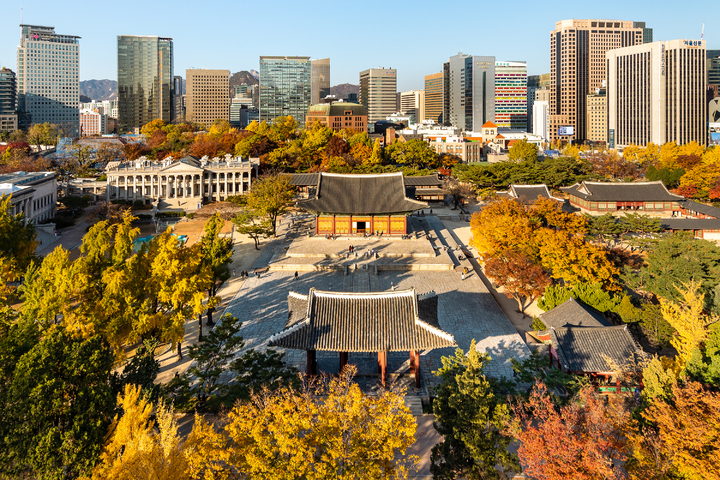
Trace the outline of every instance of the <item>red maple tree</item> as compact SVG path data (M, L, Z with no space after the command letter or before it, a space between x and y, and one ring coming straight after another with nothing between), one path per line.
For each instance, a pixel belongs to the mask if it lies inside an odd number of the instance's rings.
M516 300L520 307L520 311L524 313L525 309L535 300L544 294L545 288L551 284L551 280L547 272L526 255L516 250L509 250L500 255L483 258L485 273L506 290L505 296Z

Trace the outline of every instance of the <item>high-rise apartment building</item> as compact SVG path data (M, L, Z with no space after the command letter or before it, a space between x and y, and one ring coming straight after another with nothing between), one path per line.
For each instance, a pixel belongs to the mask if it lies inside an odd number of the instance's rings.
M359 97L359 103L366 107L368 128L369 132L374 132L374 127L375 123L381 120L385 120L388 116L396 112L397 77L397 73L395 69L378 68L373 68L360 72L359 79L360 84Z
M287 56L260 56L260 90L259 117L261 121L271 122L277 117L290 115L302 126L304 125L305 117L311 102L311 66L310 57Z
M445 86L447 90L444 94L447 100L447 108L443 107L447 114L443 121L453 126L468 131L480 131L482 125L488 121L495 122L495 57L489 56L475 56L459 53L448 60L444 67L446 75Z
M602 86L602 81L606 79L606 67L605 56L606 52L613 49L643 44L645 38L652 38L652 30L646 28L643 22L592 19L584 20L571 19L556 22L555 30L550 33L550 73L551 77L550 110L550 139L554 141L558 140L558 126L574 126L574 135L563 137L564 140L583 141L587 139L587 127L586 96Z
M8 68L2 67L0 70L0 131L12 131L17 130L18 126L17 106L16 97L17 87L16 76L14 72Z
M499 127L518 129L527 131L528 127L527 104L527 62L507 62L495 61L495 109L493 122Z
M117 37L118 53L118 93L119 107L118 130L123 133L141 128L152 120L161 119L167 123L173 122L176 112L173 102L177 101L174 90L173 59L173 39L154 36L138 36L122 35Z
M208 128L217 120L229 120L230 99L229 94L229 84L230 70L187 69L186 74L186 108L185 117L188 122L203 124Z
M23 119L21 127L25 128L31 124L44 123L48 122L61 126L68 135L79 135L79 36L61 35L55 33L54 27L48 27L29 25L21 25L21 39L17 51L17 105Z
M432 120L438 123L442 122L443 102L443 72L438 73L425 76L424 114L422 120Z
M411 91L400 92L400 112L401 112L411 117L411 123L421 123L425 115L424 109L425 103L425 92L422 90L409 90Z
M706 88L706 53L704 40L673 40L649 43L612 50L606 53L607 69L607 104L608 146L645 145L650 142L660 144L673 141L680 145L695 141L702 145L707 144L706 108L705 96Z
M321 100L330 95L330 58L323 59L311 60L311 105L315 105L321 102Z

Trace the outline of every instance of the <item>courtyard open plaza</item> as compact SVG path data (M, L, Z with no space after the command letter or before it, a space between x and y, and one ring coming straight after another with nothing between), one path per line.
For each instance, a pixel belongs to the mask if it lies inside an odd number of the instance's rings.
M439 219L434 216L408 216L408 237L385 237L357 235L331 237L307 234L316 219L312 215L294 214L282 218L279 237L267 244L250 274L227 304L225 312L237 317L244 323L239 334L245 339L245 348L267 349L273 337L284 331L289 322L289 296L307 296L310 290L353 294L384 292L388 294L411 291L422 297L434 294L437 298L437 327L452 338L458 346L419 350L419 383L415 377L412 355L407 351L389 351L385 353L387 382L399 382L406 387L410 396L427 397L436 379L431 373L442 366L441 357L454 355L455 347L467 351L474 339L479 351L488 353L492 359L485 373L492 377L513 376L510 358L522 359L529 354L527 347ZM348 352L326 351L316 351L315 356L315 373L337 374L342 362L357 367L356 380L369 392L381 385L378 352ZM299 349L272 347L284 352L286 361L305 373L308 369L308 353ZM391 331L363 331L357 328L347 327L331 334L339 337L348 336L360 341L369 337L394 335ZM232 381L229 371L226 381Z

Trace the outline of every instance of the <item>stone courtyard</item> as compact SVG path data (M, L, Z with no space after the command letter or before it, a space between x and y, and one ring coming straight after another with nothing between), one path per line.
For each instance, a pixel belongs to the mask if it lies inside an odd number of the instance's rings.
M246 341L245 348L265 349L270 336L284 329L288 316L287 296L290 290L306 295L310 289L344 292L360 292L414 289L420 294L434 291L439 297L438 314L441 328L454 336L459 347L467 352L473 339L478 351L489 353L491 360L485 373L494 377L513 377L510 358L523 358L529 354L528 348L476 273L469 266L469 273L462 281L461 272L468 263L459 255L450 236L436 217L411 218L410 225L419 238L410 240L346 237L335 240L301 235L307 229L300 216L293 221L286 220L283 229L288 234L269 244L255 265L256 275L249 276L228 304L225 312L237 317L243 322L240 333ZM409 361L408 352L388 352L388 369L390 381L397 380L408 387L408 395L427 397L429 389L437 382L431 373L442 366L441 357L454 355L453 347L420 352L421 389L414 389L414 383L408 380ZM372 391L378 383L376 353L350 353L349 362L358 368L357 381L367 390ZM358 267L345 268L346 262L355 262L355 257L345 258L350 243L361 252L372 250L386 254L385 260L392 259L393 265L388 269L374 268L373 264L382 263L383 257L367 258ZM339 354L335 352L317 352L318 371L328 373L338 373ZM304 372L306 363L306 351L285 350L286 361ZM339 261L343 262L324 269L282 267L283 262L312 264ZM421 269L411 267L417 262L426 266ZM427 260L433 260L437 268L428 265ZM295 281L294 272L299 270L299 278Z

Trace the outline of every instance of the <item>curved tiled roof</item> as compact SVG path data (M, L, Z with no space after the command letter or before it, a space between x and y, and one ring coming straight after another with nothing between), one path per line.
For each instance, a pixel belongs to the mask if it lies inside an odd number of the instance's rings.
M601 312L570 296L569 299L552 309L539 315L539 317L545 325L549 328L553 327L557 328L568 327L591 327L612 326L613 324L606 319Z
M402 172L397 173L364 175L354 174L340 174L320 173L316 196L311 199L298 201L297 206L306 210L317 213L367 215L410 213L415 210L429 207L426 203L408 199L405 195L405 189Z
M440 187L443 185L443 181L439 179L437 175L425 175L421 176L404 176L404 186L436 186Z
M566 371L588 373L614 373L615 367L621 367L636 363L642 351L635 342L626 326L606 327L568 328L550 329L550 336L553 346L558 353L559 360Z
M290 312L286 328L269 339L269 346L304 350L352 352L408 351L457 346L454 337L440 328L437 315L438 298L433 294L418 297L413 289L402 291L362 293L330 292L311 289L307 297L291 292L288 298Z
M609 201L620 201L641 202L646 201L650 202L655 201L683 201L684 197L670 193L661 180L649 182L592 182L584 181L568 187L561 187L562 190L570 195L586 200L598 202Z

